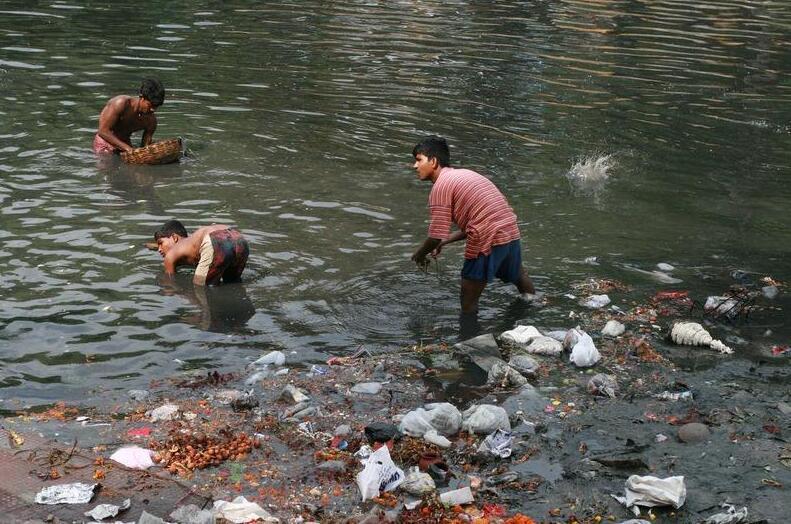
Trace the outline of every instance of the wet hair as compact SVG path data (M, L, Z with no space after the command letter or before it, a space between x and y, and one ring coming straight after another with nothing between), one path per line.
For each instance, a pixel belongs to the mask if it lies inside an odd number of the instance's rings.
M433 135L424 138L414 147L412 153L415 158L418 154L422 154L429 159L433 158L437 159L440 167L446 167L450 165L450 155L448 143L444 138Z
M155 78L147 78L142 81L139 93L142 97L148 100L156 107L160 106L164 103L165 95L165 91L163 86L159 80Z
M163 226L154 233L154 238L157 242L161 238L169 237L174 233L182 237L188 237L188 234L185 228L181 222L177 220L169 220L163 224Z

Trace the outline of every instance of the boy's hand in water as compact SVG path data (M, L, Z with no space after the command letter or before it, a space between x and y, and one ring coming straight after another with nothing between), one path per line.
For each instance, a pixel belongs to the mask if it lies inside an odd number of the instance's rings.
M435 259L439 256L442 250L443 245L441 242L436 248L431 251L430 255Z

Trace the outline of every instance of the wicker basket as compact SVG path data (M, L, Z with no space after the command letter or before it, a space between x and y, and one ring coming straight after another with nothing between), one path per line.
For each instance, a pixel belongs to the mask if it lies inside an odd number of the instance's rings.
M182 154L182 143L180 138L174 138L153 143L145 147L135 149L128 152L122 152L120 156L123 161L128 164L163 164L177 162Z

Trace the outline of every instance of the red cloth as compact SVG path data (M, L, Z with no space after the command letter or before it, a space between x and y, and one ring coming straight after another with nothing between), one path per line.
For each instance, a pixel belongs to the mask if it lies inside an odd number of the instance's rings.
M94 153L112 153L117 149L105 140L97 133L95 136L93 143L93 149Z
M448 239L452 222L467 234L465 253L465 259L476 259L480 254L489 255L493 246L503 245L520 238L516 216L505 197L492 182L483 176L471 170L445 167L441 170L437 179L433 185L429 198L429 207L431 219L428 237L439 239Z

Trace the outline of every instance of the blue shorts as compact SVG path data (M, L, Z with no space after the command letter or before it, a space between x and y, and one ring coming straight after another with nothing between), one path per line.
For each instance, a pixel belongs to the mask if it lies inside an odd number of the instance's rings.
M522 265L520 240L518 239L503 245L493 246L489 255L480 255L474 259L465 259L461 274L462 278L470 280L491 282L496 277L507 283L514 283L518 282Z

